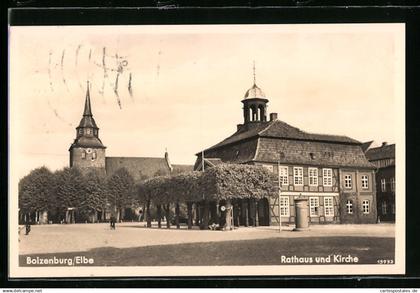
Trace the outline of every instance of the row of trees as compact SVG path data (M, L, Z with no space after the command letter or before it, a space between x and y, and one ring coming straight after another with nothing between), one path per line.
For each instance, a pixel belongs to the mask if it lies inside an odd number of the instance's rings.
M101 212L103 218L105 210L119 211L128 208L144 207L148 226L151 226L152 217L156 217L160 226L163 208L169 227L174 209L175 211L175 222L179 228L180 207L186 205L188 217L188 226L192 226L192 208L199 206L203 209L202 213L204 226L208 225L209 203L221 203L228 208L232 199L258 199L272 196L276 192L273 175L264 168L258 166L225 164L207 169L205 172L194 171L151 178L136 182L125 168L119 169L115 173L106 175L103 171L92 169L87 174L76 168L67 168L53 173L44 167L34 170L19 182L19 207L22 213L30 213L36 211L49 211L50 219L59 223L65 218L64 214L69 207L77 210L77 222L88 221L92 215ZM152 211L156 214L152 216Z
M126 207L134 207L136 204L136 199L134 179L124 167L120 169L110 176L106 176L104 171L96 169L89 170L89 172L83 173L79 168L65 168L53 173L45 167L41 167L32 171L19 181L19 207L22 215L30 214L41 211L49 211L49 220L56 222L64 221L67 208L74 208L77 212L75 220L81 222L88 221L96 217L97 213L101 211L101 217L105 216L105 211L111 207L116 207L118 211Z

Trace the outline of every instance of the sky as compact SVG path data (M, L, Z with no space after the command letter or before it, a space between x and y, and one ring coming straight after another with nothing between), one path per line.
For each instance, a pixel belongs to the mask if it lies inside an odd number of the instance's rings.
M379 145L383 140L393 144L401 129L401 106L405 98L404 87L404 24L319 24L292 25L118 26L87 26L9 27L9 71L10 104L9 108L10 164L13 176L21 178L32 169L45 165L53 171L69 165L69 148L76 135L76 128L82 117L87 83L89 79L93 115L100 129L99 136L106 147L106 156L147 157L163 157L166 148L173 164L194 164L196 153L219 142L236 131L236 125L243 122L241 101L246 91L253 83L253 61L256 68L256 82L269 99L268 112L277 112L279 119L308 132L345 135L363 142L373 140Z

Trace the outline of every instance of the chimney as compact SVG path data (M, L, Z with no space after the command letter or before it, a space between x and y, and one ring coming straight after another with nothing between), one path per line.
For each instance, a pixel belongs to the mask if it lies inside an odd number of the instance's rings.
M389 144L386 142L382 142L382 147L387 146Z
M244 124L237 124L237 131L239 131L243 125Z
M277 120L277 115L279 114L275 113L270 113L270 121L272 121Z

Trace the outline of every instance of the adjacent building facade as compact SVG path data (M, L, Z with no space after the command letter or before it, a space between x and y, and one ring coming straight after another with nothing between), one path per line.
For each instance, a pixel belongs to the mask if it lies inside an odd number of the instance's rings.
M361 147L361 142L345 136L318 134L308 133L279 120L276 113L271 113L267 118L267 105L269 101L263 92L254 82L253 86L247 91L242 101L243 105L243 123L238 125L235 133L219 143L196 154L195 170L201 170L203 162L206 167L222 163L248 164L261 165L277 175L281 193L279 198L272 198L267 207L259 207L257 212L269 214L271 224L279 223L278 200L280 200L281 221L291 223L295 221L294 198L303 197L308 199L310 219L311 223L375 223L377 219L376 208L376 199L375 166L368 161Z
M395 189L396 185L395 176L395 144L388 145L385 141L380 147L370 148L366 149L366 156L370 162L374 164L377 168L376 175L377 204L378 217L379 221L388 221L395 222Z

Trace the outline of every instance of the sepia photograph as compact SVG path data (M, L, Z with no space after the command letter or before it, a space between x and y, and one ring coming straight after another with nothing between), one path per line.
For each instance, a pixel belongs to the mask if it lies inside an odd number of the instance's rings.
M405 274L405 28L404 24L354 24L198 25L42 26L9 26L9 261L11 277L231 276L366 275Z

